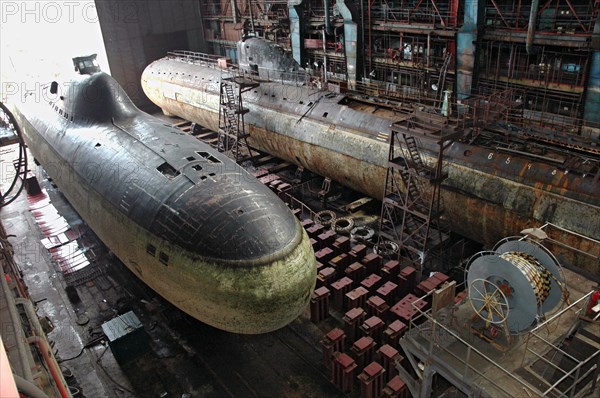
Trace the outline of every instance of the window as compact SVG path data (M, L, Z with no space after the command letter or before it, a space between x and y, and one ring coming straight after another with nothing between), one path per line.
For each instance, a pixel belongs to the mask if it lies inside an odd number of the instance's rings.
M193 165L192 168L197 171L201 171L202 170L202 166L197 164L195 165Z
M154 256L155 256L156 252L156 247L151 244L148 244L146 248L146 252L151 255Z
M195 157L191 156L189 156L187 157L186 158L187 161L192 161L196 160Z
M160 262L164 264L164 265L168 265L169 261L169 257L166 253L162 252L160 252L159 257Z

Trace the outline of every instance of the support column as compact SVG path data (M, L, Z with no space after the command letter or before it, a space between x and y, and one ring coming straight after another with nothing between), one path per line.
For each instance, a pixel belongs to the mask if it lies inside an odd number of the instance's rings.
M304 50L305 24L303 17L304 4L304 0L289 0L288 3L290 27L290 35L293 58L302 68L306 68L306 58Z
M464 11L464 22L462 27L457 34L456 39L457 44L456 73L457 99L460 100L471 96L474 73L476 62L477 34L482 21L481 14L483 13L485 5L482 0L465 0Z
M593 51L591 55L590 69L585 96L584 117L584 133L589 136L597 139L600 135L600 49L600 13L596 21L592 37L592 44L591 46Z
M358 11L353 3L342 0L336 2L335 7L344 20L344 46L346 58L346 65L348 80L348 88L353 90L356 86L356 82L361 80L362 76L363 67L362 67L363 49L362 41L358 32L358 25L356 21L360 20Z

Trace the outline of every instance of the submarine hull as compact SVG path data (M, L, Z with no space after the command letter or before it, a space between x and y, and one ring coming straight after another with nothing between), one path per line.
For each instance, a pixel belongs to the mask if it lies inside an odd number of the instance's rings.
M444 166L449 176L442 188L442 197L445 213L444 217L453 231L490 247L500 239L523 229L549 222L596 239L600 239L600 195L591 178L581 179L553 166L466 144L455 142L446 150ZM352 109L343 104L343 95L332 95L324 100L315 90L262 81L261 87L244 96L244 106L251 110L245 117L250 133L249 141L256 148L306 168L380 200L383 195L389 145L387 141L392 120ZM142 86L147 96L164 111L218 131L219 103L219 70L208 66L166 58L153 62L143 73ZM587 255L557 247L557 253L565 260L596 274L600 272ZM599 249L591 242L565 233L561 238L579 250L593 253ZM426 163L433 163L436 155L426 150L422 152ZM307 110L307 103L313 107Z
M102 159L76 158L65 156L64 147L82 145L78 142L63 142L69 139L69 125L51 112L41 111L24 106L26 113L17 108L15 112L23 129L26 141L32 153L40 162L81 217L107 246L135 275L172 304L198 320L220 329L236 333L257 334L279 329L289 323L305 310L315 284L316 272L314 253L306 233L292 214L279 213L279 203L275 201L270 211L286 219L294 230L287 234L293 238L280 249L273 243L273 249L249 260L224 260L198 252L193 252L143 227L120 206L115 206L114 201L101 194L97 184L91 183L97 176ZM121 174L114 181L110 191L118 191L119 184L131 184L125 191L144 179L144 164L137 164L135 168L140 175L135 178ZM217 202L221 195L217 184L212 202L204 201L198 211L203 213L212 206L215 214L227 207ZM111 127L99 128L93 124L84 129L90 137L106 134ZM250 179L251 185L245 189L258 189L257 194L263 194L258 181ZM127 159L128 166L136 162L135 157ZM264 231L273 234L281 233L276 229ZM168 253L167 261L161 253ZM114 143L117 151L123 150ZM98 129L97 134L88 131ZM149 247L156 253L148 253ZM231 186L225 188L231 193ZM241 176L242 181L249 176Z

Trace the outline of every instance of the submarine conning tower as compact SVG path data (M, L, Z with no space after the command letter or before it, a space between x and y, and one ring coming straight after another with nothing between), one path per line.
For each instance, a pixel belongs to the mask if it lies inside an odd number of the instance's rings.
M86 120L90 122L102 123L109 122L113 119L117 120L132 117L140 112L122 88L110 75L100 71L96 73L79 75L67 86L60 86L52 92L55 82L51 84L51 93L60 95L56 105L61 106L65 112L81 120Z
M293 80L298 73L303 71L303 68L278 44L256 37L247 37L237 43L238 65L241 70L246 73L257 76L262 79L269 80L284 81Z

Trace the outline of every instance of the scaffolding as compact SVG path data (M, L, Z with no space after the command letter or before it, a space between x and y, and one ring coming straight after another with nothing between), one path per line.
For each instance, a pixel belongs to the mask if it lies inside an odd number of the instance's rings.
M226 154L238 163L253 158L252 150L247 142L248 133L245 126L244 115L250 111L243 106L243 93L258 87L259 83L244 77L235 75L228 77L221 77L220 86L220 101L219 132L218 136L217 149L221 152Z
M385 248L388 240L399 245L398 255L405 265L411 265L422 274L424 268L435 268L434 260L441 259L441 250L449 235L442 227L440 220L442 209L440 194L441 183L448 176L443 171L443 152L462 134L447 124L439 124L440 120L436 121L434 115L421 114L416 112L406 119L393 124L389 140L388 166L379 229L378 248ZM432 147L437 147L437 153L432 156L433 160L431 165L426 164L421 153L420 139L429 141Z

